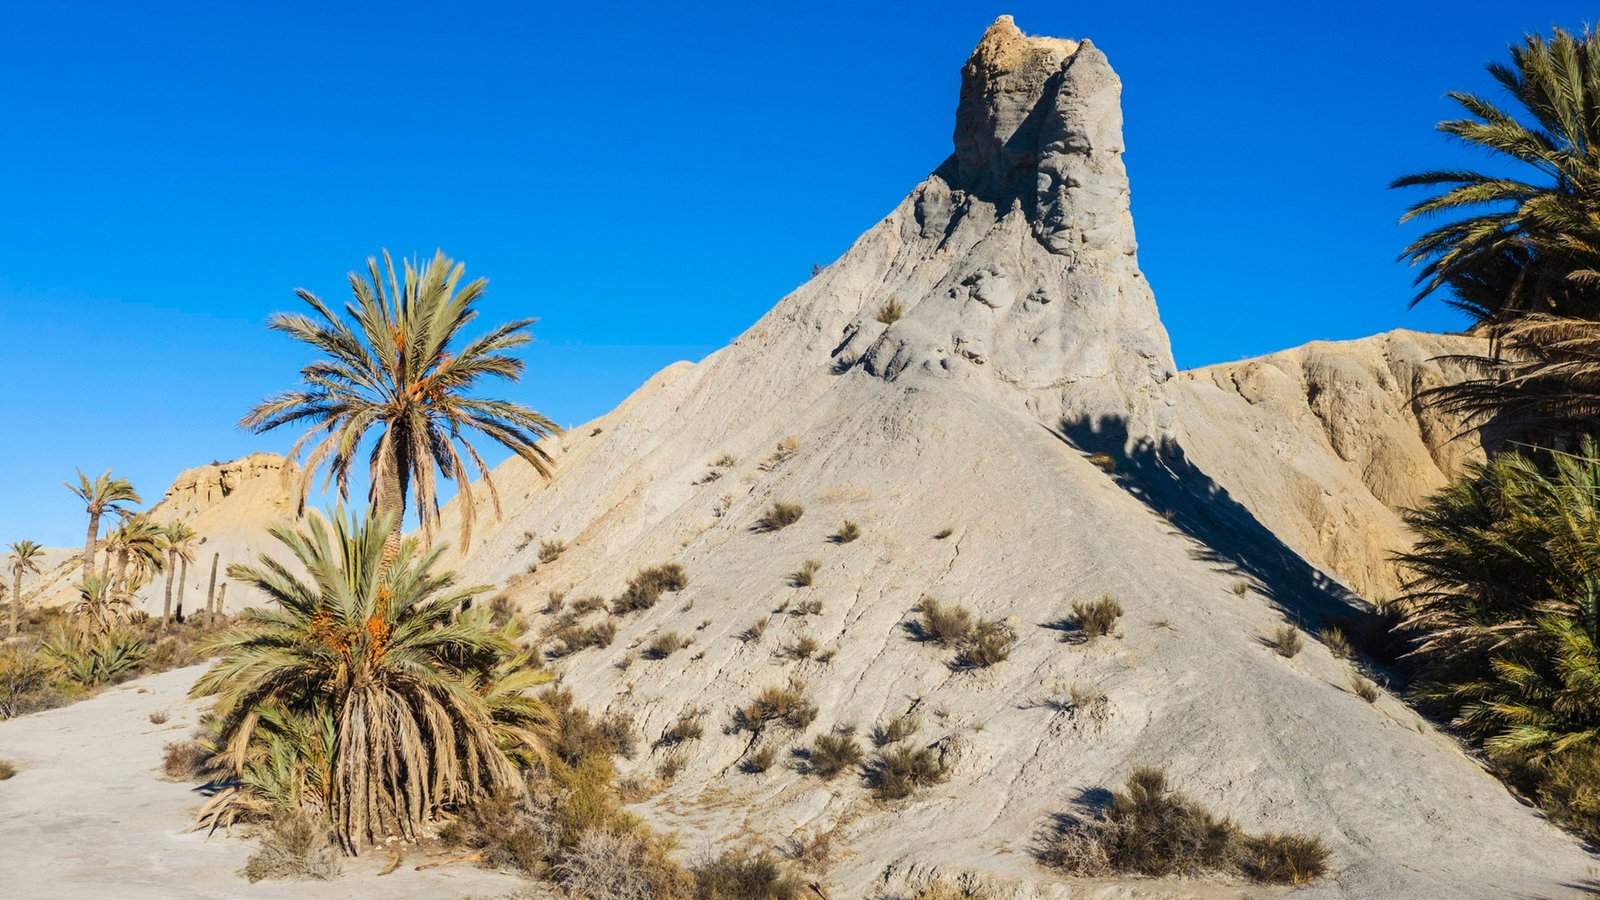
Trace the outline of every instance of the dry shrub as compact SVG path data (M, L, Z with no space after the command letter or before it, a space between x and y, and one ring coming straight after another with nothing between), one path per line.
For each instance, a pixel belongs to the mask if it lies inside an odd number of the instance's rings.
M1102 727L1109 717L1109 700L1106 694L1093 685L1082 685L1075 683L1069 688L1069 700L1071 712L1076 716L1081 715L1091 724Z
M735 729L759 732L769 724L776 724L796 730L803 729L814 721L818 712L817 706L807 697L804 682L792 681L787 685L766 687L750 703L735 712Z
M704 731L701 710L692 710L685 713L676 721L664 731L661 737L657 742L657 746L673 746L703 737Z
M604 608L608 605L606 599L596 594L576 600L572 606L572 612L581 615ZM554 611L559 611L559 605L556 606Z
M650 643L648 653L651 658L656 660L665 659L677 651L685 648L692 643L692 639L686 639L675 631L669 631L658 635Z
M846 519L842 524L838 530L833 536L834 542L840 544L850 543L858 539L861 534L861 530L858 524L852 520Z
M922 600L916 608L920 615L920 621L914 624L913 630L921 640L932 642L942 646L957 646L967 639L974 626L973 618L969 612L958 604L944 604L931 597Z
M163 753L162 771L165 776L174 780L189 781L203 779L208 775L211 754L206 746L197 741L170 742L166 744Z
M592 828L583 832L574 848L553 867L554 879L573 897L613 900L650 900L654 896L653 887L648 871L651 866L651 849L646 841L636 834L626 832L618 833Z
M961 645L961 649L953 667L959 670L985 668L1007 660L1017 640L1016 632L1002 621L980 620L973 627Z
M664 782L671 782L686 768L690 760L689 755L681 748L667 754L657 766L657 776Z
M1369 704L1375 703L1379 696L1379 690L1374 683L1352 670L1350 677L1350 684L1352 692Z
M718 458L711 463L711 466L718 468L728 468L737 464L737 457L732 454L724 451Z
M1109 474L1113 474L1118 470L1117 461L1109 454L1102 452L1092 453L1088 458L1091 463L1105 472Z
M911 900L987 900L989 894L976 884L963 881L958 882L942 877L936 877L912 894Z
M40 654L31 649L12 646L0 646L0 720L56 707L68 702L70 696L55 683L52 664Z
M808 659L819 650L819 642L813 637L809 635L802 635L797 638L794 644L787 648L787 654L793 659Z
M169 719L169 714L165 711L156 711L149 714L148 719L153 725L164 725Z
M784 855L807 871L819 873L825 872L832 863L832 855L831 832L813 832L801 831L789 837L786 841L782 851Z
M1322 642L1333 656L1338 659L1349 659L1353 654L1353 648L1349 640L1338 626L1329 625L1322 630L1319 635Z
M1261 882L1303 884L1326 873L1328 852L1318 839L1304 836L1269 834L1258 837L1248 836L1231 820L1214 816L1185 795L1171 789L1162 770L1146 767L1135 770L1127 779L1124 791L1112 791L1110 803L1095 818L1071 819L1058 828L1039 851L1040 861L1076 874L1093 877L1129 873L1155 877L1200 875L1209 872L1237 873Z
M630 579L622 595L613 602L613 612L622 613L646 610L654 606L660 599L663 593L680 591L688 585L688 578L682 566L676 562L643 569Z
M800 520L804 513L804 508L801 504L785 502L775 502L757 523L757 530L770 532L780 530L794 524Z
M559 558L566 548L565 542L560 540L542 542L538 550L537 557L540 563L552 563Z
M876 321L885 325L892 325L904 315L904 305L896 299L892 298L880 306L874 317Z
M943 781L947 775L945 767L938 754L930 747L912 748L901 745L894 745L876 752L866 768L866 781L878 800L893 800L908 797L918 790Z
M860 765L865 758L864 750L853 736L845 734L826 734L818 736L806 755L808 771L830 781L847 769Z
M791 435L784 438L777 445L774 453L760 464L758 468L764 471L770 471L794 456L798 450L799 442L796 436Z
M748 774L758 774L766 772L775 764L777 757L777 747L770 745L764 745L748 752L742 759L739 766L742 771Z
M805 883L782 860L765 849L755 853L735 849L703 863L695 869L696 894L699 900L801 900L807 896Z
M814 559L806 559L797 570L789 575L789 584L794 587L807 587L813 584L815 574L820 570L822 564L820 560Z
M551 659L563 657L593 647L608 647L615 638L617 626L614 620L608 618L593 625L585 627L574 623L563 626L550 635L544 654Z
M1085 638L1093 639L1111 634L1117 619L1123 615L1123 609L1119 602L1108 595L1094 601L1074 601L1068 620L1076 626Z
M739 639L743 642L748 643L759 640L765 632L767 625L766 619L757 619L743 632L738 635Z
M872 735L872 740L875 746L880 748L890 744L899 742L915 734L920 728L922 724L921 717L908 713L897 716L886 724L881 724L874 727Z
M537 876L547 874L547 862L560 852L560 835L555 813L556 799L547 791L536 790L523 794L504 792L480 800L465 809L441 831L441 837L448 845L469 847L482 853L482 865L498 869L511 869Z
M1279 655L1285 658L1292 658L1298 654L1303 647L1303 642L1298 628L1291 624L1285 624L1274 631L1266 641Z
M340 873L340 856L331 839L331 832L327 822L304 810L298 810L276 817L268 823L262 834L259 849L248 858L243 873L252 884L265 879L302 879L330 880Z
M15 764L5 760L0 760L0 781L8 780L16 775L18 770Z

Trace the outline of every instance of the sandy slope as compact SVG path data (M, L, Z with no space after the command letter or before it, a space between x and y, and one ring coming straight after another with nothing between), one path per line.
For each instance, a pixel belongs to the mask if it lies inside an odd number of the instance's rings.
M253 846L249 840L193 832L186 828L203 799L192 785L164 780L159 771L164 744L188 737L202 705L184 696L204 667L190 667L118 686L82 703L0 723L0 757L18 764L19 774L0 783L0 896L15 898L197 898L239 897L280 898L445 898L502 895L527 885L521 880L461 864L417 873L412 860L381 880L375 874L388 860L381 854L370 854L346 866L346 876L336 882L265 882L252 885L237 874ZM159 710L170 714L165 725L153 725L148 717Z

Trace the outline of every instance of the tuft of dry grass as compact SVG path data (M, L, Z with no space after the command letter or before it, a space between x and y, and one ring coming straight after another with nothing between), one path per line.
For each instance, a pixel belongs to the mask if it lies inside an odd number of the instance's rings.
M768 532L780 530L796 523L803 517L804 508L801 504L781 501L772 504L756 524L756 530Z
M808 615L821 615L824 610L824 604L822 600L813 598L801 601L795 606L795 614L803 616Z
M613 611L620 614L650 609L659 601L663 593L680 591L688 585L688 578L683 567L675 562L639 570L629 581L623 593L612 604Z
M1319 636L1323 644L1335 658L1343 660L1351 657L1354 652L1353 647L1341 629L1336 626L1330 625L1321 630Z
M791 658L798 659L809 659L818 651L820 644L815 638L809 635L800 635L796 640L786 651Z
M762 637L767 627L767 620L764 618L758 618L744 631L738 635L739 639L746 643L757 641Z
M728 468L737 464L737 458L732 454L724 451L718 458L711 463L711 466L717 468Z
M934 534L934 540L944 540L952 536L954 531L953 527L947 526Z
M912 627L920 639L944 646L956 646L966 640L974 626L972 614L958 604L944 604L932 597L922 599L916 608L921 620Z
M806 871L823 874L833 863L833 851L830 832L816 832L802 831L788 837L782 851L784 855L801 866Z
M851 734L824 734L818 736L806 754L806 767L809 772L830 781L846 770L861 764L865 758L865 751Z
M812 586L816 573L820 570L822 564L820 560L814 559L806 559L799 568L789 576L789 585L797 588Z
M667 658L677 651L685 648L692 644L692 638L685 638L675 631L669 631L658 635L650 642L648 653L650 658L658 660Z
M592 595L575 601L572 607L572 613L581 615L608 607L607 602L602 596Z
M804 880L794 873L786 863L766 849L755 852L744 850L729 850L714 858L706 860L695 868L695 895L706 900L809 900L810 896Z
M739 765L740 769L747 774L758 774L766 772L775 764L777 757L777 748L771 745L765 745L752 750L744 756Z
M187 781L197 780L206 777L211 754L206 747L197 741L170 742L165 745L163 753L162 771L165 776L174 780Z
M298 810L274 818L262 833L259 849L248 858L243 873L251 884L266 879L305 878L330 881L340 873L340 856L332 841L329 825L306 811Z
M657 746L673 746L702 738L704 733L701 710L693 709L681 715L672 725L667 728L657 742Z
M750 703L735 711L735 725L738 730L745 730L760 733L769 723L797 730L803 729L814 721L818 712L817 706L809 699L803 682L792 681L783 686L771 686L763 689Z
M876 321L885 325L892 325L904 315L904 306L899 300L891 298L879 307L874 317Z
M1379 698L1380 692L1375 684L1352 669L1350 676L1350 684L1352 692L1369 704L1374 703Z
M846 519L832 537L833 542L839 544L851 543L861 537L861 530L858 524L852 520Z
M972 628L960 646L960 652L952 667L958 670L968 670L988 667L1007 660L1017 640L1016 632L1009 625L997 620L979 620Z
M561 540L554 540L541 542L537 554L538 561L545 564L552 563L559 558L566 548L565 542Z
M164 725L169 719L169 712L162 710L158 710L149 714L148 719L153 725Z
M1250 586L1248 582L1244 580L1240 580L1233 583L1230 588L1231 592L1237 596L1242 598L1248 591Z
M671 782L687 767L689 760L689 755L680 749L667 754L658 765L656 771L657 776L664 782Z
M1266 639L1266 643L1270 646L1281 656L1285 658L1292 658L1298 654L1304 645L1298 628L1291 624L1285 624L1277 629Z
M866 767L866 780L876 800L895 800L909 797L918 790L941 782L948 776L945 767L936 752L931 747L911 748L899 743L878 750Z
M871 737L875 747L881 748L887 745L905 740L919 731L923 721L920 716L907 713L895 717L885 724L880 724L874 727Z
M16 775L18 770L15 764L5 760L0 760L0 781L8 780Z
M614 619L608 618L588 627L573 623L563 626L550 635L544 653L549 658L560 658L593 647L608 647L614 639L617 629Z
M1091 463L1105 472L1109 474L1116 474L1118 467L1115 458L1109 454L1102 452L1097 452L1090 455L1088 458Z
M1068 697L1071 711L1074 716L1082 715L1087 721L1096 726L1102 726L1109 717L1109 699L1105 693L1093 685L1081 685L1075 682L1070 687Z
M794 456L798 450L799 442L796 436L791 435L786 437L778 443L773 454L761 463L758 467L762 472L771 471L781 464Z
M1124 611L1120 603L1109 595L1104 595L1097 601L1075 601L1068 617L1069 621L1076 626L1085 638L1091 640L1111 634L1118 618L1122 616Z

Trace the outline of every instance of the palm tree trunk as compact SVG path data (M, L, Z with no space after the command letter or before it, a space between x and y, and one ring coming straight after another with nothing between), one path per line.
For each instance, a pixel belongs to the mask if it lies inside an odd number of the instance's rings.
M178 591L176 605L176 621L183 622L184 597L187 579L187 568L189 561L187 557L181 560L181 572L178 578Z
M99 513L91 511L89 515L89 522L83 559L83 578L87 579L91 575L93 570L95 547L98 537L98 528L100 517Z
M14 575L9 627L9 636L14 638L18 635L20 619L20 612L22 601L22 572L20 567L14 570Z
M168 556L169 564L166 576L165 595L163 617L163 621L171 621L173 597L173 583L177 565L176 556L176 550L168 550Z
M403 520L406 507L408 488L406 476L407 468L399 452L394 452L391 457L391 464L383 467L378 473L374 492L374 508L379 517L389 517L389 531L386 537L379 572L385 572L398 557L403 538Z
M206 607L208 614L212 608L217 586L217 570L220 557L220 553L214 553L213 558L210 575L210 581L207 598Z
M223 613L227 583L225 580L219 587L217 595L215 608L213 612L214 616L220 617Z
M125 547L117 553L117 569L116 576L113 582L112 596L121 596L126 585L127 579L127 571L129 563L129 550Z

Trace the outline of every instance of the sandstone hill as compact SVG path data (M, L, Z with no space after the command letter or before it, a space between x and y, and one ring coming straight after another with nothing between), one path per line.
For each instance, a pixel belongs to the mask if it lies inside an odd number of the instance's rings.
M260 552L281 547L266 531L273 525L294 520L293 484L300 467L275 454L258 453L228 462L217 462L183 471L148 512L156 522L184 521L197 533L194 561L188 565L183 594L185 607L190 612L203 607L210 590L213 559L217 562L217 583L227 609L233 612L259 601L244 585L230 584L225 574L230 563L252 561ZM56 605L74 601L81 572L81 549L51 548L40 576L23 587L28 604ZM165 602L166 574L160 574L133 597L138 609L159 615ZM102 538L116 524L113 516L102 519Z
M1315 642L1292 660L1273 654L1262 638L1287 620L1312 632L1395 589L1386 554L1405 542L1396 509L1416 500L1479 451L1472 436L1414 403L1415 390L1455 376L1437 357L1471 347L1473 339L1398 332L1348 344L1317 344L1248 362L1177 374L1151 291L1139 270L1123 163L1118 77L1092 43L1026 37L1004 16L989 29L964 69L953 155L839 260L783 300L727 349L662 371L615 411L557 440L558 475L544 484L515 459L496 473L509 508L501 526L481 530L459 559L470 579L495 585L529 614L559 591L568 610L585 597L616 598L637 568L675 561L690 583L647 610L615 616L616 639L560 661L581 702L632 714L648 739L697 712L707 732L680 757L686 768L642 810L694 850L741 840L774 845L798 830L830 833L845 855L831 873L835 897L902 891L938 874L980 880L998 894L1067 896L1069 888L1029 854L1040 829L1141 765L1162 765L1181 788L1251 829L1314 833L1334 847L1336 873L1304 896L1388 898L1567 896L1592 862L1573 839L1549 826L1395 696L1366 703L1350 690L1347 666ZM876 803L856 777L821 781L785 754L764 774L744 774L740 762L767 744L786 753L837 727L867 731L907 712L923 722L912 743L932 747L949 766L950 780L898 803ZM1009 623L1020 638L1008 661L964 671L949 651L915 639L913 606L930 596ZM821 714L803 730L735 731L733 710L762 688L801 682ZM1117 639L1067 644L1058 625L1074 602L1108 595L1126 607ZM1258 889L1140 882L1091 886L1093 896L1265 895ZM1104 722L1066 700L1075 684L1105 692L1110 707ZM802 504L800 521L773 531L762 519L776 502ZM672 631L694 643L656 660L647 646ZM646 751L631 766L644 777L677 750ZM859 540L834 538L846 518L860 524ZM807 587L790 578L811 559L817 566ZM553 562L537 558L544 542L565 543ZM805 638L820 652L796 659ZM612 617L595 609L579 625Z

